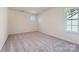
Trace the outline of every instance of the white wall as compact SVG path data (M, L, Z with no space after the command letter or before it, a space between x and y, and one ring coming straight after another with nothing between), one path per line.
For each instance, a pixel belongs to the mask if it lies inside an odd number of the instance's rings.
M8 14L9 20L9 25L8 23L9 28L8 33L11 34L21 33L26 32L30 32L38 30L37 29L36 25L36 21L34 22L30 21L29 15L30 16L33 14L30 14L18 11L14 10L9 10L9 16Z
M39 31L45 33L49 35L55 36L60 38L66 40L79 44L79 33L73 33L65 32L64 29L64 16L65 12L64 14L65 8L53 8L39 15L38 16L38 20L39 26L38 24L39 28Z
M7 15L8 9L4 7L0 7L0 51L2 47L7 39L8 35L8 33L7 29L8 27L7 28L8 23Z

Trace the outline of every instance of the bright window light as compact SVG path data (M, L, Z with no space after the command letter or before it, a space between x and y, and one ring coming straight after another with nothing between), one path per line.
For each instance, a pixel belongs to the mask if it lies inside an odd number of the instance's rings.
M37 21L36 20L36 16L30 16L30 20L33 22Z
M66 31L75 32L79 32L79 8L71 8L73 9L68 9L66 12L66 18L65 23L66 21L65 26L66 28L65 29Z

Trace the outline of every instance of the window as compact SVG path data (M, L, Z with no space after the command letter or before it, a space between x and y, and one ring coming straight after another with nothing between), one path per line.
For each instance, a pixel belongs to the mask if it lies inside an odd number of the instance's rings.
M78 32L79 30L79 8L71 8L73 9L68 9L66 12L66 31L74 32Z
M36 16L30 16L30 21L35 22L36 20Z

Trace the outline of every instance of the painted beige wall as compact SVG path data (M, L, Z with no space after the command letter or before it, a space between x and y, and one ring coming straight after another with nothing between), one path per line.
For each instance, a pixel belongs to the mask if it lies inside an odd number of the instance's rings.
M53 8L39 15L38 16L38 20L39 26L38 24L39 28L39 31L45 33L49 35L55 36L60 38L66 40L79 44L79 33L72 33L64 31L64 18L65 20L64 15L65 8Z
M31 14L30 14L18 11L14 10L9 10L9 16L8 14L9 22L8 24L9 28L8 33L11 34L21 33L25 32L29 32L36 31L37 30L36 23L37 22L34 22L30 21L29 16L33 15Z
M7 31L8 25L8 21L7 17L8 13L7 15L8 11L8 8L2 7L0 7L0 51L1 49L2 48L4 44L7 39L8 35L8 29Z
M62 39L66 40L79 44L79 33L72 33L64 31L64 14L65 8L53 8L49 10L42 13L38 15L38 24L37 21L34 23L32 23L31 20L30 22L28 17L32 15L30 14L29 14L17 11L11 10L9 10L9 25L8 23L9 29L9 34L13 34L26 32L37 31L37 30L44 33L54 36L58 37Z

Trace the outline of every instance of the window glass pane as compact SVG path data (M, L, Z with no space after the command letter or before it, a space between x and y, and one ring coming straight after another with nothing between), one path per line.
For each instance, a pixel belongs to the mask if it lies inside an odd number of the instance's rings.
M66 29L67 31L78 32L79 31L78 26L79 28L79 8L69 8L65 11L67 11L66 14Z
M67 31L71 31L71 26L67 26L66 29Z
M74 13L78 13L78 9L77 8L74 12Z
M33 22L37 21L36 20L36 16L30 16L30 20Z
M67 19L71 19L71 17L70 16L72 15L69 15L68 14Z
M67 20L66 24L67 22L67 25L71 25L71 20Z
M72 20L72 25L78 25L78 20Z
M71 15L71 14L67 16L67 19L78 19L78 13L74 15Z
M72 31L78 32L78 26L72 26Z
M78 12L77 14L72 16L71 19L78 19Z

